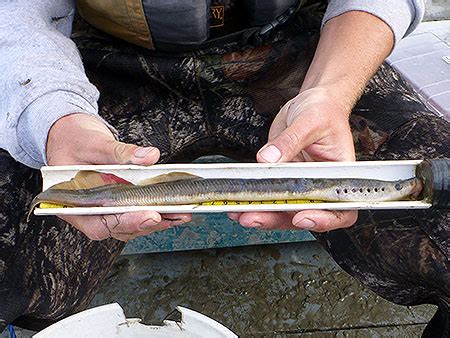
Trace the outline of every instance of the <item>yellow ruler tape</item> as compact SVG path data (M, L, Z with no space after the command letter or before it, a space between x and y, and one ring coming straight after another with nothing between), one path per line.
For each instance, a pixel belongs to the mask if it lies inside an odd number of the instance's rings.
M268 205L275 204L279 205L284 204L304 204L319 203L323 203L323 201L311 200L282 200L260 201L238 201L220 200L218 201L211 201L198 203L197 205L204 206L213 206L236 205ZM40 203L40 208L44 209L57 208L68 208L71 206L60 205L62 204L46 203Z
M258 205L265 204L263 205L272 204L306 204L317 203L321 203L324 201L308 200L282 200L260 201L235 201L222 200L218 201L202 202L197 205L206 206L212 206L235 205Z
M272 201L219 201L201 202L196 205L205 206L212 206L233 205L250 205L273 204L302 204L319 203L323 203L323 201L305 200L276 200ZM69 206L60 204L50 203L42 203L38 205L42 209L68 208L72 208Z
M65 206L60 204L46 203L40 203L39 207L43 209L58 208L66 208L69 206Z

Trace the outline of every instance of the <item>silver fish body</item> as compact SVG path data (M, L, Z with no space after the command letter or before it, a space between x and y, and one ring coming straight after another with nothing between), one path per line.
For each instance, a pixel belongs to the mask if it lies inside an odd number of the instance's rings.
M301 199L337 202L344 201L366 202L402 200L417 196L422 188L422 182L417 178L395 181L386 181L367 179L353 179L279 178L256 179L200 178L159 183L142 186L140 185L115 184L86 189L71 190L65 189L48 189L37 196L33 202L33 206L43 202L47 202L73 206L83 206L87 207L100 206L128 206L196 204L202 202L222 200L243 201L285 200Z

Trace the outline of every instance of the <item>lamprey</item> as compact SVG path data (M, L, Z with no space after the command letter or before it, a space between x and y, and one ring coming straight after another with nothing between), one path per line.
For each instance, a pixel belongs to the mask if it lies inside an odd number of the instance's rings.
M86 184L70 184L66 182L54 186L36 196L32 202L31 209L43 202L78 207L117 206L172 205L194 204L202 202L220 200L251 201L303 199L336 202L350 201L359 202L392 201L416 198L422 190L422 182L415 177L407 179L394 181L386 181L370 179L350 178L333 179L329 178L276 178L254 179L224 178L204 178L184 173L172 173L167 175L162 175L138 185L134 185L123 180L116 183L85 188ZM94 172L79 172L72 182L79 182L81 177L100 175L106 175ZM90 179L83 179L89 183Z

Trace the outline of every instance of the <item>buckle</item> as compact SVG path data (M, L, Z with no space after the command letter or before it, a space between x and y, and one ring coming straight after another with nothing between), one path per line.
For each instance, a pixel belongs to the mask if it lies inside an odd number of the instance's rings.
M268 42L272 34L276 28L285 24L295 13L298 7L296 6L292 6L282 14L269 23L263 26L260 30L256 32L255 37L255 41L258 45L262 45Z

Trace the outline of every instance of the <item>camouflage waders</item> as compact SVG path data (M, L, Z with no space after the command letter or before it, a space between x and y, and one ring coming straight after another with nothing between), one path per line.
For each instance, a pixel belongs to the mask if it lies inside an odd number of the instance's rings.
M299 14L282 33L277 34L272 44L254 48L243 45L245 41L177 55L151 52L88 32L75 38L82 54L89 77L101 91L100 114L118 129L122 141L145 146L152 145L161 149L161 162L190 161L202 155L223 154L241 161L254 161L256 151L265 143L271 122L281 106L298 92L316 45L321 15ZM91 241L75 229L56 217L34 217L29 224L25 222L28 202L40 189L39 173L13 160L6 152L1 151L0 160L0 329L11 321L37 329L87 307L124 244L112 239L97 242ZM450 274L449 269L449 211L360 211L358 222L352 228L315 235L342 268L383 297L393 302L406 305L429 303L439 305L439 310L425 331L431 338L449 335ZM366 89L350 119L359 160L450 158L450 123L433 115L412 90L389 66L383 65Z

